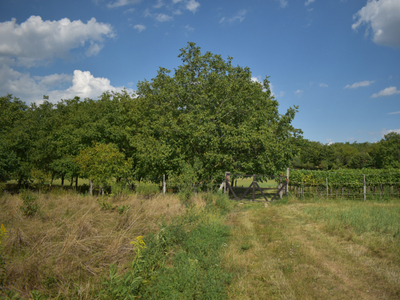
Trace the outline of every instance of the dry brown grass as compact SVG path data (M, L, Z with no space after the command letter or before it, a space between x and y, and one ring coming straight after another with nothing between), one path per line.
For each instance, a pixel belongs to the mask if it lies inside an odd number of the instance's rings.
M130 242L138 236L157 230L162 217L167 224L173 217L182 213L184 209L178 197L171 195L159 195L150 199L144 199L135 195L110 198L86 196L70 193L59 193L59 195L49 194L40 195L38 201L41 210L34 216L29 218L23 215L20 208L23 202L19 196L6 195L0 198L0 224L4 224L9 233L5 245L5 254L7 273L5 289L17 291L21 297L27 298L30 292L34 290L47 294L51 292L51 299L71 298L84 299L92 299L101 282L107 276L110 264L118 264L122 269L131 262L134 254ZM115 210L103 210L96 200L99 198L119 207L123 205L130 205L130 209L125 213L121 215ZM198 205L202 205L201 199L194 199Z

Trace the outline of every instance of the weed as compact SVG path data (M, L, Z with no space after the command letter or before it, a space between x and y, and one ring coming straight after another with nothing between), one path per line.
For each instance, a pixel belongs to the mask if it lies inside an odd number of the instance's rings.
M123 205L120 207L117 205L113 205L105 200L97 199L97 201L99 204L101 208L101 210L111 210L111 211L115 210L121 215L125 213L130 209L130 205Z
M242 244L241 249L241 250L245 251L250 249L252 246L251 244Z
M26 191L21 192L21 197L23 201L23 205L20 208L23 214L28 217L31 217L37 214L39 210L39 205L37 202L38 196L32 193L33 192Z
M1 224L0 231L0 291L4 290L3 289L5 279L7 272L5 265L5 259L3 256L3 246L4 242L8 236L7 231L3 224Z
M102 210L114 210L115 208L112 204L106 201L101 199L97 199L97 201L100 206Z

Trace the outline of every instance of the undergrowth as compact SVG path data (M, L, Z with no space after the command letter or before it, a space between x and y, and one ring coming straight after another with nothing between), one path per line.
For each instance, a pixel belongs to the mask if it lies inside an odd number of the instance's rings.
M154 299L227 299L226 288L230 281L231 276L221 268L221 249L226 245L229 229L224 223L224 219L221 215L231 205L229 200L223 196L214 196L206 195L207 205L201 209L190 207L185 214L176 218L168 225L163 222L157 232L147 235L142 241L140 236L133 242L136 254L128 271L118 276L117 267L111 266L108 280L104 284L104 288L100 298L107 299L131 299L135 298Z
M0 299L132 299L140 295L143 299L168 298L190 299L206 297L211 298L226 298L225 288L229 281L229 276L220 268L220 255L229 231L224 224L224 214L232 207L232 203L222 195L206 194L192 194L186 197L187 206L177 195L154 195L147 199L137 193L108 197L96 197L69 192L41 194L30 192L29 196L7 194L0 198L0 219L7 231L7 239L3 233L1 246L5 245L1 252L1 282ZM26 215L25 211L34 211L31 204L39 209Z

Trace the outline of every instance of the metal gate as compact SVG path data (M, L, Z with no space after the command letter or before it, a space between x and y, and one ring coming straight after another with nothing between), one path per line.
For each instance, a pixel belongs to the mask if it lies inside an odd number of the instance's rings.
M231 175L230 172L225 172L225 191L229 196L229 192L231 192L236 200L240 201L244 199L244 197L248 194L251 189L252 193L252 201L255 201L256 196L256 192L259 191L266 202L271 202L278 198L281 199L284 192L287 194L288 178L282 175L279 176L279 180L276 187L260 187L255 177L266 177L271 178L277 176L271 175L255 175L233 174ZM234 187L230 184L231 176L239 177L247 177L252 176L253 179L251 183L248 187L240 187L234 186ZM234 191L238 192L238 190L244 190L239 200L236 192ZM267 195L271 197L269 201Z

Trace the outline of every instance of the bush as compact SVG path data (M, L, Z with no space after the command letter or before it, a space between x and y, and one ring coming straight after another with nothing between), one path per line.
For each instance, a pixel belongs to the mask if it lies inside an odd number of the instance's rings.
M39 205L37 202L37 196L33 193L28 191L24 191L20 194L23 201L23 205L20 208L24 215L28 217L31 217L35 215L39 210Z
M141 180L143 181L136 181L135 184L135 192L143 196L148 196L156 194L158 194L160 191L159 185L150 181Z

